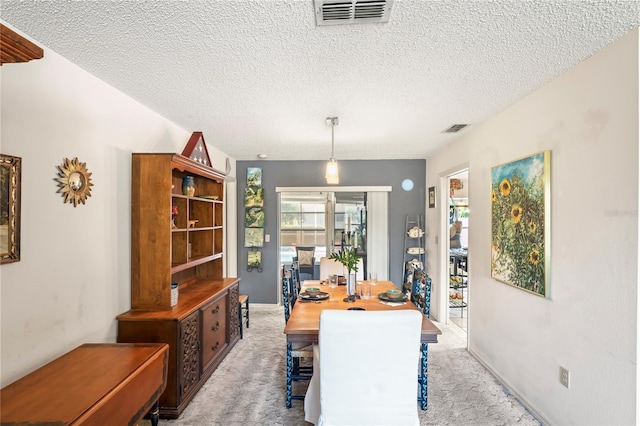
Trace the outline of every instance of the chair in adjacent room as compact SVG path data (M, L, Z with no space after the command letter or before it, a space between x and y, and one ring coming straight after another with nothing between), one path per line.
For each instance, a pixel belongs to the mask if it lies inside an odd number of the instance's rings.
M304 400L305 395L293 395L293 382L301 380L310 380L313 372L313 365L309 366L301 365L301 361L305 361L310 362L313 357L313 346L309 344L288 342L286 343L287 351L286 384L286 407L291 409L292 400ZM295 304L297 297L297 286L293 278L295 275L295 269L289 270L283 267L282 274L282 288L285 324L288 322L292 309Z
M310 275L310 279L314 279L315 273L315 246L296 246L296 256L293 260L298 262L299 270L300 274L306 274Z
M415 310L381 311L359 311L325 310L320 314L319 341L314 359L314 375L309 385L305 402L305 420L320 425L362 425L366 424L391 425L419 425L418 408L416 402L416 371L419 355L422 314Z

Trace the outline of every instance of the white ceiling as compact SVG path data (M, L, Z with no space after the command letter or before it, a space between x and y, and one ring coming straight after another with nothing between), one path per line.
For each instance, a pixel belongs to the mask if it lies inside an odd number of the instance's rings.
M255 159L258 153L267 153L270 159L329 159L331 147L331 130L324 118L338 115L340 123L335 129L335 158L340 159L423 158L461 134L443 134L444 129L459 123L478 125L640 24L640 3L636 1L454 1L394 0L389 23L316 26L313 0L229 0L151 1L1 0L0 17L4 22L65 57L189 131L203 131L206 141L239 160Z

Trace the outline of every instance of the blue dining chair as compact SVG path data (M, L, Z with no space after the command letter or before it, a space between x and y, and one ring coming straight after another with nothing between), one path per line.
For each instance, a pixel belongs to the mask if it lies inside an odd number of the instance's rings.
M425 272L421 270L414 271L411 293L411 300L421 311L427 318L430 318L430 305L431 289L432 283L431 278L427 276ZM418 379L420 394L417 401L420 402L422 411L427 409L428 379L427 369L428 369L428 343L421 343L420 372Z
M312 360L313 356L313 348L312 344L286 342L286 360L287 364L286 369L286 407L291 408L292 404L292 400L304 400L304 395L293 395L293 381L310 380L313 373L313 366L304 366L299 363L304 358ZM296 301L298 292L297 285L294 281L295 270L283 268L282 273L282 289L285 323L285 325L288 321Z

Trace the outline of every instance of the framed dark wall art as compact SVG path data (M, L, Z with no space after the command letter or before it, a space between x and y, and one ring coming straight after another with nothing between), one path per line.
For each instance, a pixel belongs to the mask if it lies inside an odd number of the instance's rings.
M550 151L545 151L508 163L493 167L491 173L491 276L497 280L543 297L549 297L550 257Z
M21 190L21 158L17 157L0 154L0 264L15 262L20 261L20 212Z
M436 206L436 190L435 186L428 188L428 207L431 208L435 208Z

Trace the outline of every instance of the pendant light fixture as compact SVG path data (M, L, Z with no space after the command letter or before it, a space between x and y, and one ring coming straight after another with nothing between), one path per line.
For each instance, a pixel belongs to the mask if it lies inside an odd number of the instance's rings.
M326 167L326 174L325 176L327 184L339 184L338 164L334 157L334 129L337 124L338 126L338 117L327 117L326 122L331 125L332 135L332 143L331 156L329 161Z

